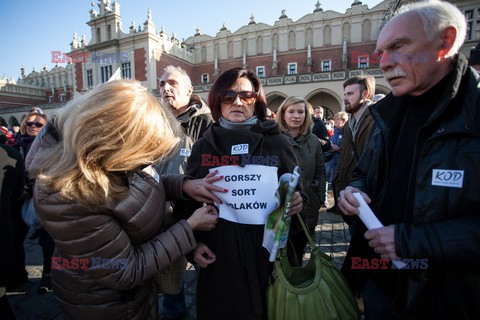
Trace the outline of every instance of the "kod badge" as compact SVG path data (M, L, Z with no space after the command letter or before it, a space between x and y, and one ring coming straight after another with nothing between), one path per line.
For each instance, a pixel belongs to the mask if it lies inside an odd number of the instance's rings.
M451 170L433 169L432 174L432 185L436 186L451 187L458 188L462 188L463 184L464 170Z
M248 154L249 150L249 145L247 144L240 144L236 145L233 145L231 150L231 154L233 155L242 154Z
M191 155L191 151L190 149L182 148L180 150L180 156L189 157Z

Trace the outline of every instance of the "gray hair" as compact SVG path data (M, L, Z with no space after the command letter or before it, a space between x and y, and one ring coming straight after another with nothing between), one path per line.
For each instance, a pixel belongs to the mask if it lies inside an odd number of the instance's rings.
M465 39L467 27L465 17L457 7L448 2L435 0L425 1L413 3L402 6L396 13L392 20L399 16L403 16L404 14L414 12L420 15L423 22L425 32L428 40L432 41L436 37L448 27L452 26L456 29L457 35L454 43L451 49L445 56L446 58L451 57L457 54Z
M174 72L178 72L179 73L183 76L185 81L185 85L188 87L190 87L192 86L190 77L184 69L178 66L170 65L164 68L162 76L161 75L160 79L164 77L165 75L170 74Z

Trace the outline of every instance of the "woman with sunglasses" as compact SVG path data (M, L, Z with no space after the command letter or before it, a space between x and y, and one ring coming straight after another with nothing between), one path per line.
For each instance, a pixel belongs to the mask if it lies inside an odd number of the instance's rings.
M266 99L260 82L256 75L250 71L239 68L234 68L223 73L212 86L208 99L212 114L215 122L194 145L187 164L187 174L197 178L205 177L214 167L228 166L245 167L259 162L263 165L276 168L275 182L281 174L293 171L296 163L291 144L280 132L277 123L272 120L266 120ZM266 289L273 265L269 260L269 253L262 245L266 216L261 217L260 222L250 223L240 217L234 222L231 216L225 215L222 207L219 203L219 219L217 225L210 231L196 233L197 247L193 253L193 259L201 267L197 284L197 319L266 319ZM300 194L296 191L291 211L292 216L302 210L302 201ZM241 152L235 149L239 146L243 146ZM191 206L196 207L203 205L198 203Z
M279 124L281 130L292 144L299 166L303 191L308 195L308 200L301 215L312 235L318 222L319 209L325 200L326 178L326 172L321 144L317 136L313 134L311 129L312 123L311 113L312 107L305 99L293 96L286 99L279 107L276 114L276 119ZM297 225L297 220L293 220L290 232L291 246L288 247L288 251L290 263L295 266L301 265L307 240L299 224Z
M30 229L29 238L39 238L39 243L42 248L43 262L42 277L38 289L39 293L51 292L51 259L55 246L54 241L40 224L36 216L32 203L34 181L26 171L25 178L25 184L24 203L22 209L22 217L30 217L26 220L34 223L29 225ZM47 116L41 112L39 108L33 108L30 112L23 120L20 126L20 135L16 141L15 147L19 150L25 160L36 137L48 121ZM24 239L28 229L25 229L22 240Z
M16 142L16 146L20 151L25 159L35 138L40 131L47 122L47 115L36 112L30 112L24 119L21 124L20 129L20 136Z

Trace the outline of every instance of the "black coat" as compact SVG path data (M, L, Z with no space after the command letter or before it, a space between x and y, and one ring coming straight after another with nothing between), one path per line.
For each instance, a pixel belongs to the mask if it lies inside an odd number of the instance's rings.
M0 287L10 287L16 283L17 275L26 270L17 270L21 267L16 263L18 259L17 244L17 240L21 235L25 236L25 226L21 217L21 197L23 192L24 182L24 167L21 155L18 151L11 147L4 145L0 145L0 238ZM20 244L20 250L24 249ZM23 237L21 243L23 243Z
M209 232L197 232L196 237L199 242L206 243L216 256L216 261L204 269L200 270L197 287L197 319L258 319L266 317L266 291L268 280L274 264L268 261L269 253L262 245L264 226L234 223L220 218L215 228ZM231 155L232 145L248 143L251 156L261 156L265 159L277 159L276 166L272 161L269 165L278 167L278 175L288 172L292 172L296 164L295 156L291 144L284 135L280 133L277 122L268 120L257 124L249 131L231 130L222 128L217 124L213 124L205 133L203 137L195 143L188 161L186 173L196 178L205 177L209 172L210 166L202 165L202 155L206 154L214 157L218 157ZM226 162L214 166L227 165Z
M21 153L24 159L25 159L29 151L32 144L35 139L35 136L23 135L21 135L16 141L14 147L18 149Z
M422 127L420 133L427 136L422 149L414 151L419 153L419 161L413 164L416 168L415 180L410 186L413 190L412 210L395 222L395 244L397 255L403 258L428 259L428 269L397 271L399 287L396 293L396 305L407 319L477 319L480 313L480 116L480 81L475 71L467 66L465 58L460 54L456 63L448 86L426 124ZM382 191L388 177L388 154L394 146L391 129L405 108L404 97L394 97L391 93L371 110L375 123L371 140L353 175L350 185L365 191L371 198L373 211L381 205L384 197ZM365 230L363 225L354 232L343 270L355 290L359 290L366 270L351 270L350 257L376 257L363 236ZM463 183L457 182L456 187L436 185L444 177L433 174L435 169L463 171Z

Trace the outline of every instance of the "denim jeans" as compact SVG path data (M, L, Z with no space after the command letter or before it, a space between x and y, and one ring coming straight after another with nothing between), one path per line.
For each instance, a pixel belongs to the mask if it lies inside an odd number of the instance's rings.
M51 273L51 266L52 262L51 260L54 252L55 246L55 244L53 240L46 230L42 227L39 231L39 243L42 248L43 258L43 273L47 273L47 274Z
M178 319L183 317L186 313L185 295L183 285L180 294L171 295L165 294L163 297L163 303L164 315L169 319Z

